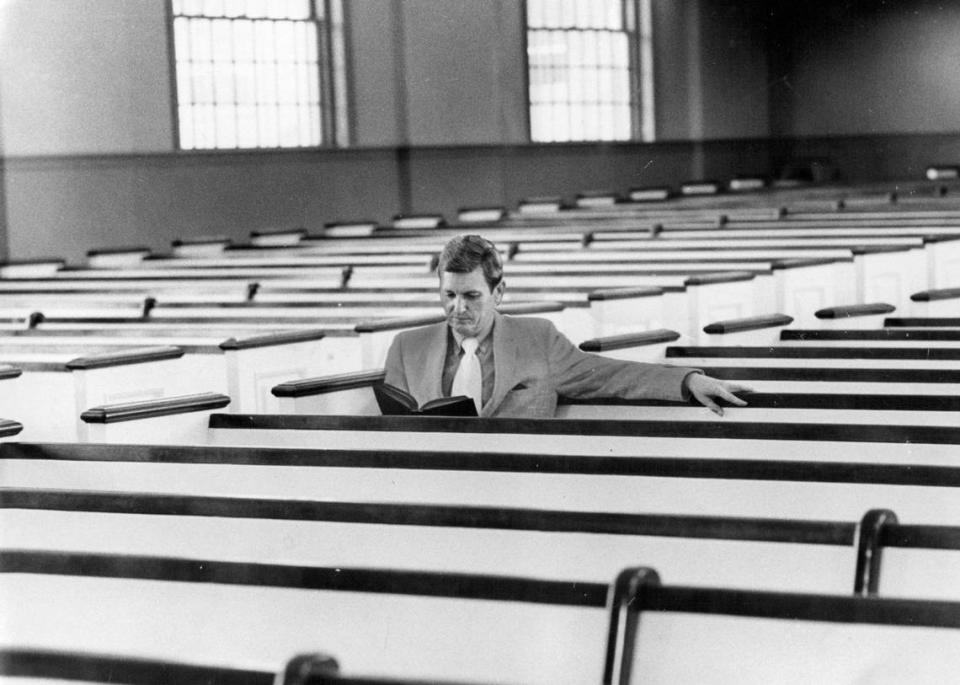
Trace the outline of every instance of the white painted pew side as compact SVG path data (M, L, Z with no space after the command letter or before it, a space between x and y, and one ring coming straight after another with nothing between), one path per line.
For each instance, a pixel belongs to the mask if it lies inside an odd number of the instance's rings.
M697 517L681 515L617 514L605 511L579 512L533 509L235 498L209 498L143 494L9 489L0 490L3 549L54 550L83 553L176 556L244 562L278 562L290 564L539 576L574 581L606 582L622 568L640 559L676 574L678 581L697 585L726 584L733 587L845 593L853 592L857 551L855 521L789 521L772 518ZM957 595L956 587L940 585L926 593L943 597ZM908 576L899 587L918 587Z
M960 486L960 468L786 459L766 460L727 458L565 456L545 454L466 453L380 449L354 450L252 446L241 447L0 443L0 467L6 487L329 501L356 501L608 512L778 518L803 520L858 519L868 508L891 508L906 522L938 525L960 525L956 488Z
M624 456L648 455L717 458L733 453L744 459L789 459L948 466L956 463L960 427L793 423L786 411L782 423L738 422L728 418L721 422L681 421L583 421L548 419L460 419L418 416L404 417L365 417L297 415L238 415L216 414L211 417L209 440L216 445L284 445L289 447L327 445L343 449L367 449L376 444L396 450L420 450L425 444L442 451L469 451L479 441L485 450L498 453L537 453Z
M14 365L23 371L22 376L14 381L17 385L15 394L0 393L0 416L11 416L24 425L23 439L31 440L77 441L81 433L80 413L87 407L124 401L147 400L194 391L207 384L208 378L198 367L190 367L191 373L185 373L183 351L173 346L139 347L83 356L48 354L35 354L32 361L26 361L26 355L18 355L25 360Z
M700 682L706 672L711 683L912 682L932 685L950 680L960 665L960 653L955 649L960 625L960 604L948 602L693 588L680 585L659 585L659 578L635 580L628 599L615 602L616 617L627 602L638 627L625 650L612 649L607 653L625 654L625 665L615 658L615 682L656 683Z
M18 573L6 573L1 591L5 605L19 607L5 617L5 644L15 635L23 643L65 650L94 650L108 644L117 653L153 658L260 667L285 663L291 653L314 651L318 643L336 653L344 669L406 677L465 679L578 685L596 680L602 668L606 613L603 606L608 585L520 578L435 574L273 564L230 564L216 560L143 557L105 557L12 551L0 555L6 567L17 565ZM257 626L257 630L237 630L237 626Z

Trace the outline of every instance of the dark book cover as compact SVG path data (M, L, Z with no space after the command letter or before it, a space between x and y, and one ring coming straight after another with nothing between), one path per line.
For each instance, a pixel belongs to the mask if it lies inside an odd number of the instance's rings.
M428 401L419 407L414 397L398 387L385 383L374 385L374 392L382 415L411 415L415 414L439 416L478 416L473 398L461 395L452 397L443 397Z

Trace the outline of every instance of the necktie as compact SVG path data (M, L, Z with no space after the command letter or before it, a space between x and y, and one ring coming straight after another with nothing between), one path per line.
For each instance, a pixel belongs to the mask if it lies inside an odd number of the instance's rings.
M474 400L479 415L482 403L482 373L480 361L477 355L478 342L477 338L465 338L461 344L463 352L458 369L454 377L451 392L452 396L465 395Z

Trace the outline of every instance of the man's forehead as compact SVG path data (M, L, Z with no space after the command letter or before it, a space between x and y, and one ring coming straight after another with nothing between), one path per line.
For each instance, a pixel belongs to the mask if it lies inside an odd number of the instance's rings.
M445 290L465 291L470 290L489 290L482 269L478 267L472 271L467 273L461 273L445 271L441 273L441 288Z

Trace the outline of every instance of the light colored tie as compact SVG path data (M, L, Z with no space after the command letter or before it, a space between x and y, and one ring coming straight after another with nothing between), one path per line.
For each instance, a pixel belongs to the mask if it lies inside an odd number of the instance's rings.
M482 403L482 373L480 361L476 353L478 348L478 338L464 338L461 344L463 355L453 381L451 392L452 396L464 395L473 398L479 415Z

